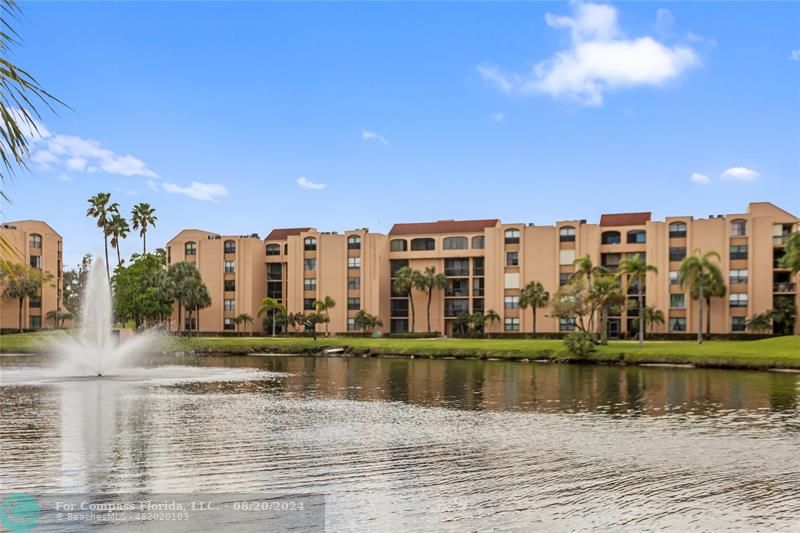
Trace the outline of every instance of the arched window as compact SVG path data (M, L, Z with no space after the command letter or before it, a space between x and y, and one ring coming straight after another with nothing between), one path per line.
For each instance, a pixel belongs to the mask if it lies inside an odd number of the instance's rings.
M642 230L632 230L628 231L626 240L628 244L642 244L646 243L646 232Z
M185 243L185 255L188 256L195 256L196 254L196 244L194 241L190 241Z
M361 237L360 237L356 235L352 235L348 237L347 241L348 245L348 249L353 250L360 250L361 246Z
M435 240L431 238L419 238L411 240L411 251L434 250L435 248Z
M602 233L601 240L602 244L606 245L621 244L621 236L620 232L616 231L607 231Z
M683 222L674 222L669 225L669 238L682 238L686 237L687 231L687 225Z
M226 240L224 243L224 253L227 254L231 254L236 252L236 245L235 241L231 240Z
M468 249L468 239L465 237L447 237L443 239L443 249L448 250L453 250Z
M390 241L390 251L395 252L407 251L407 241L404 239L394 239Z
M731 229L730 233L731 237L744 236L747 234L747 221L740 219L731 222Z
M485 238L483 235L480 235L472 237L472 249L484 249L485 245Z
M269 256L273 256L280 255L280 245L278 244L270 244L266 245L266 255Z
M30 248L41 248L42 246L42 236L39 234L30 234L29 237L29 244Z
M315 251L317 247L317 240L312 237L308 237L304 239L304 250L307 251Z
M576 231L574 227L570 226L565 226L559 229L559 242L574 242L576 238Z
M505 244L518 244L520 241L520 233L518 229L507 229L505 232Z

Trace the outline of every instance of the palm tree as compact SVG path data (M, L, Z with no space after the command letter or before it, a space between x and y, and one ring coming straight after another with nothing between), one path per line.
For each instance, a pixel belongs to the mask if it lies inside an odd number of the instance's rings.
M130 227L125 218L120 215L116 210L112 215L108 230L111 238L111 244L112 248L116 249L118 257L118 266L121 266L121 259L120 248L121 240L127 237ZM112 207L118 205L112 203Z
M639 345L643 347L644 339L644 297L646 276L648 272L657 273L657 269L654 265L647 264L645 258L640 254L636 254L620 262L618 276L628 275L628 284L635 283L637 289L639 330L638 334L639 340Z
M718 272L717 264L711 260L714 259L719 261L720 257L718 253L714 251L709 251L704 254L698 249L690 256L685 257L681 263L678 275L678 280L682 288L686 289L688 287L692 288L696 287L697 296L700 306L698 317L698 326L697 339L698 343L703 343L703 318L704 312L703 308L705 301L705 293L706 289L704 285L715 268Z
M305 315L301 312L296 313L288 313L286 322L288 326L292 327L295 333L297 332L297 326L304 324L305 320Z
M211 305L211 299L206 286L199 277L193 277L187 279L184 284L182 298L182 305L186 308L190 324L195 317L195 313L199 313L200 309L205 308ZM199 333L199 316L195 321L195 330ZM191 327L189 330L189 337L191 337Z
M590 254L585 255L577 258L574 262L576 269L570 279L573 280L585 278L588 284L591 284L592 277L596 275L601 275L608 274L609 270L605 267L601 266L594 266Z
M233 318L237 333L238 333L238 327L242 324L244 324L246 328L248 324L252 324L254 320L252 316L247 313L241 313Z
M174 298L177 304L178 320L177 330L179 334L183 328L182 315L184 296L189 285L189 280L194 278L201 279L200 271L195 266L190 263L183 261L170 266L168 272L173 284Z
M54 278L50 273L30 266L24 263L15 263L5 260L0 260L0 284L3 288L3 297L18 300L18 309L19 331L21 334L24 328L23 321L23 314L24 300L37 297L43 284L48 283Z
M55 329L62 328L65 320L70 320L74 317L71 313L58 310L52 310L46 313L46 319L52 321Z
M108 278L110 282L110 272L108 252L108 238L110 234L109 229L111 221L111 217L114 211L113 208L116 204L108 205L111 197L110 193L98 193L94 196L90 197L88 201L90 205L85 216L97 219L97 227L101 229L103 233L105 245L105 260Z
M363 310L359 310L357 314L355 315L354 320L356 328L362 329L365 335L368 331L374 331L375 328L383 325L382 321L376 316L370 314Z
M329 313L330 309L334 308L336 304L335 300L329 296L325 296L322 300L318 300L315 302L315 306L318 312L324 316L325 332L326 338L329 334L328 327L330 322L330 318Z
M432 292L436 289L445 289L448 284L448 278L442 273L436 273L435 267L426 267L422 274L416 277L415 288L421 291L427 291L427 330L430 334L431 328L430 311L432 299Z
M772 311L754 314L747 322L746 325L747 329L752 332L770 332L773 330L772 317Z
M589 290L588 298L596 304L600 311L600 332L602 344L608 344L608 312L610 307L624 302L624 295L617 279L609 275L596 276Z
M647 306L645 309L645 329L650 328L655 324L665 324L665 317L664 312L652 306Z
M541 283L537 281L531 281L521 291L519 299L519 308L526 309L529 305L532 309L532 333L536 335L536 312L538 308L544 307L548 304L550 296Z
M413 334L415 330L415 310L413 294L413 290L418 284L419 279L421 275L418 271L414 270L407 266L404 266L395 273L395 278L393 284L393 289L396 294L408 294L411 312L410 321L410 330Z
M493 309L488 309L484 314L484 322L490 326L494 322L499 322L501 318L499 314Z
M261 316L266 313L271 312L272 314L272 336L276 336L277 312L286 312L286 308L279 302L275 298L267 297L261 300L259 307L257 310L257 316Z
M721 270L717 265L712 263L709 268L709 270L704 276L704 280L703 284L706 309L706 332L709 336L711 332L711 299L715 297L721 298L726 296L727 290ZM699 297L699 284L692 286L690 290L690 297L696 301Z
M785 254L780 260L780 266L783 268L789 269L793 275L800 273L800 230L792 233L789 237L785 247Z
M143 253L146 253L146 234L149 227L155 227L157 219L155 215L155 209L151 207L149 203L139 203L133 207L131 215L132 226L134 230L139 230L139 233L143 240Z

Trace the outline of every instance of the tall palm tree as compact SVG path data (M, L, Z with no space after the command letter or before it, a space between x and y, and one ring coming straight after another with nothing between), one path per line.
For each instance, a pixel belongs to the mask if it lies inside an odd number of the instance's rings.
M593 276L608 274L609 270L605 267L601 266L594 266L590 254L585 255L577 258L574 262L576 269L570 279L572 280L585 278L588 284L591 284Z
M111 193L98 193L88 199L90 207L87 209L86 216L95 218L97 227L103 232L105 248L105 260L108 280L110 281L110 272L108 252L108 238L110 234L109 229L111 223L111 219L114 212L114 207L118 204L113 204L109 205Z
M46 313L46 319L52 321L55 329L59 329L63 327L64 321L73 319L73 314L59 310L51 310Z
M640 325L638 329L639 345L643 347L644 341L644 315L645 311L644 306L644 297L646 276L648 272L658 273L657 267L646 263L646 261L641 254L637 254L620 262L618 276L628 275L628 284L635 282L637 287L638 313L638 324Z
M499 314L493 309L489 309L484 313L484 317L485 323L490 327L493 322L499 322L501 318Z
M550 296L541 283L537 281L531 281L521 291L519 299L519 307L525 309L530 306L532 309L532 333L536 335L536 312L538 308L544 307L548 304Z
M200 309L205 308L211 305L211 299L206 286L199 277L195 278L187 278L183 288L182 305L186 308L190 324L195 316L195 330L199 333L199 317L196 317L195 313L199 313ZM191 327L189 330L189 337L191 337Z
M336 304L335 300L331 296L326 296L321 300L317 300L315 304L316 310L324 316L325 332L326 338L329 333L328 329L330 321L329 313L330 309L334 308Z
M143 253L146 253L146 234L149 227L155 227L157 219L155 215L155 209L151 207L149 203L144 203L142 202L135 205L132 210L131 216L132 226L134 230L139 230L139 234L143 240Z
M183 305L184 299L184 295L190 285L189 280L194 278L201 279L201 275L198 269L190 263L183 261L174 264L169 267L168 272L173 284L174 298L177 304L178 318L177 332L180 333L183 327L182 316Z
M279 302L275 298L267 297L261 300L259 307L257 310L257 316L262 316L263 314L271 312L272 316L272 336L276 336L277 312L286 312L286 308Z
M415 288L427 292L427 330L430 334L431 328L430 311L433 291L437 289L446 289L448 282L447 277L442 273L437 273L435 267L426 267L424 271L421 275L416 277Z
M16 263L5 260L0 260L0 285L3 289L2 293L3 297L18 300L18 308L19 332L22 333L24 328L23 319L23 314L24 300L37 297L43 284L48 283L54 278L50 273L30 266L24 263Z
M800 273L800 231L795 231L790 235L786 244L784 256L780 260L780 266L783 268L789 269L793 275Z
M716 262L712 260L720 261L720 257L718 253L714 251L709 251L704 254L698 249L694 251L693 255L685 257L681 263L678 275L678 281L683 289L696 287L697 294L700 307L698 315L698 324L697 339L698 343L703 343L703 321L705 297L706 288L705 283L716 267L717 272L718 270Z
M624 302L624 295L618 281L614 277L607 275L594 277L595 278L589 290L588 296L598 307L600 311L600 332L602 344L608 344L608 316L610 307Z
M126 219L119 214L117 209L111 216L111 220L108 228L109 234L111 238L110 243L112 248L116 249L118 257L118 266L121 266L121 258L120 245L122 240L127 237L130 227ZM112 206L116 206L118 204L112 204Z
M414 334L415 328L415 310L413 294L413 290L417 284L420 274L418 271L414 270L407 266L404 266L395 273L395 278L393 284L393 289L396 294L408 294L411 313L410 320L410 331Z
M245 329L248 324L252 324L254 320L252 316L247 313L241 313L233 318L237 333L238 333L238 327L244 323ZM274 324L274 319L273 322Z
M703 283L706 311L706 332L709 336L711 332L711 299L725 297L727 293L727 288L724 281L724 277L718 265L711 263L708 272L704 274L704 279ZM699 297L699 284L691 286L690 293L690 297L696 301Z

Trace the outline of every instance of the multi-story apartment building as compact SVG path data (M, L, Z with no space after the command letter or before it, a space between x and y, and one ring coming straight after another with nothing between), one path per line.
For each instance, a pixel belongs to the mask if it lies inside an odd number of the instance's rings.
M659 271L648 274L643 290L644 304L664 311L666 322L651 326L655 333L695 333L700 305L676 281L681 259L695 251L715 251L720 255L719 266L726 278L727 295L711 299L710 328L713 333L744 332L747 317L772 309L779 299L789 300L800 306L796 282L779 264L789 233L800 230L800 219L768 202L755 202L742 214L714 215L699 220L689 216L674 216L655 222L647 212L602 215L597 225L583 220L560 221L550 226L504 223L497 219L394 224L387 236L358 229L341 234L319 232L311 228L274 229L263 242L247 237L254 250L246 256L251 273L237 283L253 283L244 287L248 299L234 302L235 309L253 314L261 297L270 296L282 302L290 312L312 311L315 301L330 295L338 304L330 312L332 332L352 330L354 313L361 309L382 318L384 333L412 330L409 295L392 291L394 275L403 265L421 271L430 266L447 275L447 288L433 291L430 312L431 330L452 334L454 321L463 314L495 310L502 319L488 327L492 332L530 332L533 328L531 310L519 309L519 294L527 283L538 280L553 295L575 271L575 259L588 255L594 263L615 272L623 259L639 253ZM215 298L222 258L221 252L204 256L199 251L202 242L231 239L188 229L169 242L171 262L191 257L182 252L190 242L197 247L193 257ZM639 287L621 280L629 302L613 312L608 324L610 337L624 337L635 331L635 318ZM570 331L575 324L551 316L548 308L537 310L536 325L539 332ZM427 331L427 295L414 289L415 331ZM200 313L203 330L232 329L214 309L218 302Z
M61 236L45 222L34 220L26 220L0 224L0 235L9 246L0 246L0 257L11 262L21 262L50 273L53 277L52 281L41 288L38 297L25 299L23 303L22 328L27 329L38 329L54 326L47 323L46 316L49 311L62 311L63 281L62 252L63 241ZM0 329L19 329L19 303L17 299L0 298Z

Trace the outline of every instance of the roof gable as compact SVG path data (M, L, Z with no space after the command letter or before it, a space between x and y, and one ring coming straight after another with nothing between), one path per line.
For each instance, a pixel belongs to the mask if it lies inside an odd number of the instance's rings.
M482 232L488 227L494 227L499 223L499 219L481 219L477 220L442 220L434 222L410 223L404 223L394 224L388 235L411 235L453 233L471 233Z
M644 225L651 220L651 212L639 212L635 213L601 214L600 226L629 226Z

